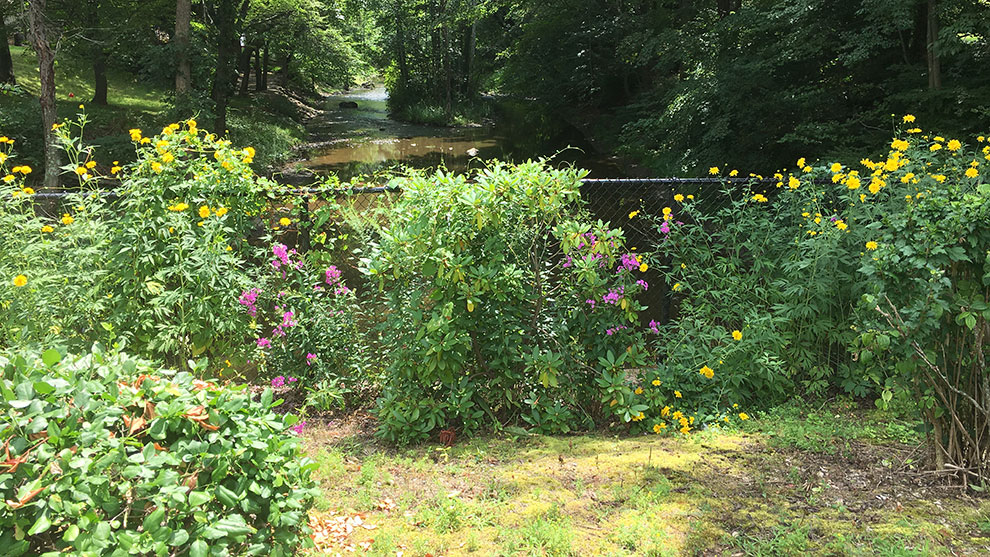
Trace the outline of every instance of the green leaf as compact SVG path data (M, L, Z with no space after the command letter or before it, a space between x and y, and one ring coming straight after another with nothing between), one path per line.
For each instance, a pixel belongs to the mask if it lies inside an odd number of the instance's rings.
M189 554L190 557L207 557L208 553L208 546L205 541L201 540L196 540L190 545Z
M61 361L62 355L56 350L51 348L42 353L42 360L47 367L52 367L56 364Z
M199 506L211 500L212 496L208 493L203 491L193 491L189 493L189 504L194 507Z
M27 533L28 536L32 536L47 531L51 527L51 523L48 517L48 512L46 509L37 519Z

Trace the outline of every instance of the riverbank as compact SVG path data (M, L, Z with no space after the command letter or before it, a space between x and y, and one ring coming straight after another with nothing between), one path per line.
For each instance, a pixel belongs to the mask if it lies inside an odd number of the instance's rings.
M206 126L211 118L208 101L204 100L181 113L169 102L170 90L151 81L120 71L108 71L108 106L88 103L93 96L92 69L85 61L67 59L58 65L56 99L59 118L76 118L83 113L86 119L85 142L96 147L98 162L106 165L115 160L125 163L134 159L134 150L128 132L132 127L154 132L174 121L195 118ZM228 121L230 139L234 144L254 147L257 154L253 165L257 173L271 175L294 156L294 148L307 140L306 123L323 113L322 97L272 84L269 90L231 99ZM29 48L11 46L17 86L0 90L0 134L16 139L16 149L22 162L41 169L43 148L39 102L40 84L36 56Z

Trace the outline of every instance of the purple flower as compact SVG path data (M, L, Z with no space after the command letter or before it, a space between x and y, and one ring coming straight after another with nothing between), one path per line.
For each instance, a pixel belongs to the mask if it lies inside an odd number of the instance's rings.
M298 380L298 378L293 377L289 377L288 380L289 383L297 382Z
M284 376L277 376L271 380L271 386L274 387L283 387L285 384L285 380Z
M258 296L261 292L260 289L253 288L247 291L243 291L239 299L239 303L247 308L248 313L253 317L257 316L257 309L256 304Z
M624 290L621 286L618 290L610 289L608 293L602 297L602 301L613 305L617 305L621 299L624 292Z
M657 334L659 334L659 327L660 323L654 320L651 320L649 324L650 329L652 333Z
M621 256L621 261L620 265L617 269L617 273L624 269L628 271L632 271L638 268L640 264L635 255L636 254L628 253Z
M665 235L670 233L670 228L669 223L668 221L664 221L659 227L659 231Z
M301 434L307 422L303 420L294 425L290 428L293 432L297 434Z
M318 355L311 353L306 354L307 365L312 365L313 361L316 360L317 356Z
M622 326L620 325L606 330L606 334L609 336L615 335L618 331L629 328L626 326Z
M587 301L586 299L586 303L590 305L592 309L594 309L596 305L596 301L592 299L588 299Z
M282 317L283 319L282 326L287 327L295 326L298 323L293 319L295 314L291 311L284 312Z
M264 337L262 337L257 339L257 347L260 348L267 348L271 346L271 344L270 340Z
M636 284L642 287L644 291L647 291L649 286L647 282L644 280L637 280Z
M287 246L281 243L273 245L272 249L275 259L273 259L272 264L275 269L281 268L281 266L289 264L289 252Z
M333 285L340 282L342 274L340 270L336 266L332 265L325 270L325 282L329 285Z

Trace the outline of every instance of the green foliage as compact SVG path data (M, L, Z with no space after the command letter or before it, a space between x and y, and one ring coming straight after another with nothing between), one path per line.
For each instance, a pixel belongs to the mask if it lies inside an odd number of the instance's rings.
M271 390L254 401L246 387L228 388L195 379L190 373L158 369L143 361L98 351L76 358L51 351L0 355L2 407L0 434L7 466L0 478L0 495L7 503L0 508L0 542L8 555L36 554L109 555L121 552L164 555L176 552L191 555L252 554L289 555L306 542L306 512L317 490L309 477L316 464L300 456L296 437L287 431L296 418L274 414Z
M895 381L890 387L918 400L927 421L932 424L937 466L953 465L969 467L973 478L985 483L990 475L983 432L990 428L990 393L985 383L990 293L990 187L985 180L985 169L990 157L990 149L981 135L974 144L925 135L911 141L895 171L885 167L883 179L900 187L884 189L890 204L899 205L899 210L889 210L868 226L877 250L864 258L860 272L871 287L860 303L861 334L858 345L860 359L877 358L891 368ZM894 395L888 390L878 403L884 406Z
M138 160L127 168L121 184L120 216L114 224L116 232L110 246L107 267L115 281L114 316L116 326L133 349L180 363L204 353L223 355L234 354L245 336L246 320L237 312L231 310L237 297L251 282L245 263L255 254L247 239L254 234L266 205L266 194L274 185L255 176L249 167L254 155L254 148L236 149L197 128L193 120L184 126L170 125L154 138L142 138L140 130L131 130L138 149Z
M634 297L644 287L636 282L639 264L633 254L624 253L622 232L588 221L581 208L577 190L580 173L572 170L551 170L539 162L512 167L496 164L470 177L443 174L395 179L389 185L402 187L403 195L387 211L378 238L363 261L365 273L380 285L388 311L382 337L392 359L379 404L380 434L393 442L425 439L435 428L450 427L469 433L518 418L526 404L529 422L558 431L603 415L597 378L622 375L624 368L645 364L640 334L631 328L640 308ZM632 402L629 389L621 386L618 394L608 394L607 400L622 399L605 409L628 423L641 409Z
M108 213L100 199L81 194L70 196L65 201L66 209L79 217L72 217L67 213L60 219L46 217L31 187L26 185L25 177L33 172L29 165L19 164L11 143L0 143L0 226L4 231L0 240L0 311L0 346L44 343L53 337L75 347L91 344L94 331L102 331L101 323L108 317L110 302L107 296L109 278L105 269L100 265L110 241L111 231L103 219ZM60 209L49 204L49 211Z

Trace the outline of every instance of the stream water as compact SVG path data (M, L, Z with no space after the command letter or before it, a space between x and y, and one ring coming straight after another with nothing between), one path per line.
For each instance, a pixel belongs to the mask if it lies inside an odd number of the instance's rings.
M500 104L494 122L484 125L464 127L439 127L404 123L390 118L387 109L387 93L383 87L377 87L328 97L326 113L309 124L309 133L315 146L310 151L304 165L314 172L325 174L336 173L342 181L358 175L370 175L380 171L401 166L420 168L436 168L442 166L451 171L461 171L483 165L485 160L496 159L518 162L541 157L553 157L552 165L573 165L588 169L593 177L622 177L621 168L613 158L596 154L576 130L558 120L520 105ZM340 103L356 103L357 108L343 108Z

